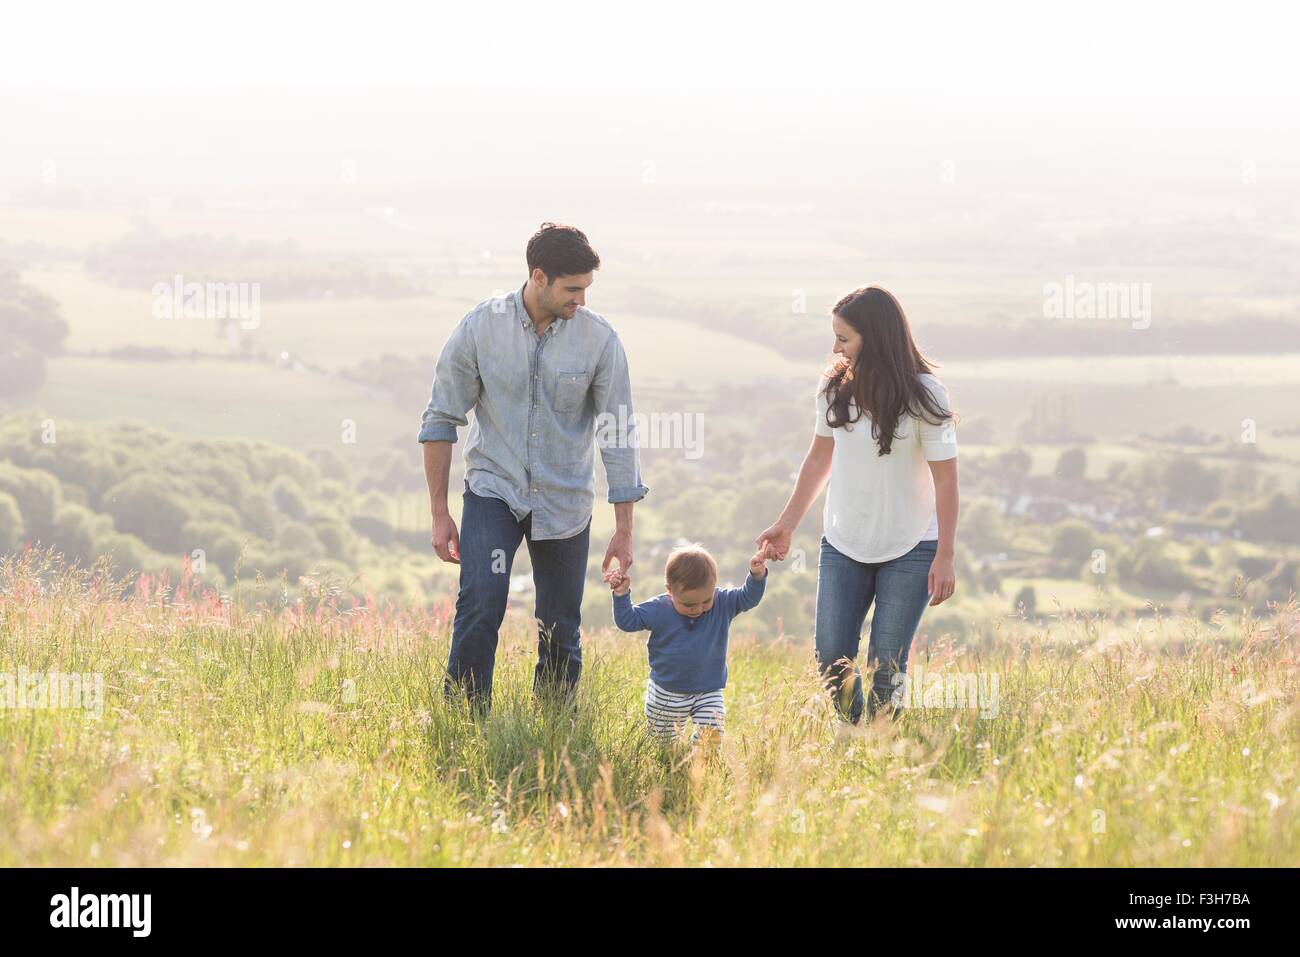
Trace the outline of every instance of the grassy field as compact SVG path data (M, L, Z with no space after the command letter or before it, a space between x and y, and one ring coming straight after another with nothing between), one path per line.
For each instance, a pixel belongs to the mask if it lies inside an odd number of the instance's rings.
M608 632L589 635L576 717L530 699L534 639L523 619L509 618L499 653L495 708L478 724L439 695L450 612L335 611L327 596L277 610L237 608L191 592L144 582L125 600L100 577L50 568L32 559L5 564L0 592L0 670L103 674L102 718L77 709L0 709L0 865L1169 865L1300 865L1300 712L1295 605L1267 619L1127 621L1068 615L1043 627L992 621L963 647L944 639L913 649L911 674L925 688L935 675L978 674L998 683L985 711L941 705L911 708L899 721L854 728L838 724L816 683L806 636L758 645L739 628L732 641L728 735L716 760L649 743L639 721L646 668L643 637Z
M345 455L387 448L396 437L406 435L413 444L419 429L421 408L404 411L390 402L369 395L354 383L272 365L229 361L214 358L161 362L64 356L47 362L47 382L30 404L69 427L89 419L129 418L172 431L208 436L231 435L268 440L299 448L321 444ZM355 443L343 443L343 420L355 422Z
M437 295L389 299L262 300L260 324L253 334L254 346L271 353L286 351L330 370L344 369L367 357L422 355L436 356L454 326L474 304L500 290L511 291L518 283L482 278L448 279ZM230 351L225 341L216 335L213 321L153 318L151 289L126 289L95 279L78 266L64 265L24 271L24 281L58 300L71 329L66 346L73 351L101 351L128 345L225 355ZM704 381L724 385L735 378L753 379L777 376L815 377L818 370L793 361L761 342L747 342L681 319L666 319L636 311L612 310L593 294L591 308L606 315L619 331L639 376L647 381Z
M1300 440L1277 432L1294 428L1294 355L1144 357L1140 356L1069 357L955 361L938 341L932 345L955 405L965 421L984 420L999 445L1018 441L1017 426L1036 408L1070 407L1068 427L1101 443L1090 450L1089 474L1098 478L1110 464L1148 452L1151 444L1141 433L1161 435L1185 425L1237 442L1245 419L1256 422L1263 470L1289 485L1300 475ZM49 361L49 379L31 403L66 416L103 405L110 414L135 415L166 427L253 435L297 445L314 426L301 419L324 409L324 423L308 443L334 442L341 417L409 428L421 409L383 411L346 383L323 379L310 383L253 366L230 365L222 369L190 361L150 365L76 356ZM610 276L593 292L592 305L613 321L626 346L643 411L683 409L683 389L715 395L755 384L774 401L799 404L815 386L822 361L792 358L758 336L748 339L683 318L665 318L638 303L638 289L657 289L652 268L636 263L629 276ZM383 355L436 356L452 327L476 301L514 283L494 266L482 274L441 279L436 295L384 300L361 299L264 301L252 345L271 354L286 352L330 371ZM153 319L149 289L122 289L89 276L80 265L62 264L24 270L24 280L58 300L71 329L67 345L74 352L101 352L126 345L225 355L230 349L209 321ZM771 278L748 283L729 272L713 281L697 280L666 286L668 298L696 303L704 316L712 305L727 305L724 288L744 288L747 302L789 303L790 289L808 287L810 314L791 317L807 328L810 345L832 347L828 328L816 318L821 287L792 274L787 284ZM271 403L300 397L306 398L298 411L269 411ZM1043 471L1042 455L1058 453L1055 446L1043 446L1034 467ZM918 314L918 333L925 330L924 314Z

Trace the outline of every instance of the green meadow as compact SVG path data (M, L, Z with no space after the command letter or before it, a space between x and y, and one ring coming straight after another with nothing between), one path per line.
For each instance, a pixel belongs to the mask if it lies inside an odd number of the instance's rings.
M611 865L1296 866L1300 861L1300 719L1296 605L1204 623L1174 616L1139 622L1119 616L1065 614L1040 624L990 617L961 645L942 635L917 642L910 662L917 685L899 719L855 727L839 723L817 682L807 634L757 642L738 621L731 656L727 732L718 752L652 743L640 723L646 664L643 637L606 630L587 634L576 710L530 695L536 637L525 618L511 615L503 632L492 714L477 719L440 692L450 609L338 608L327 589L281 606L240 607L186 582L140 581L125 589L103 570L72 570L31 554L5 563L0 598L0 673L102 675L103 699L0 709L0 865Z

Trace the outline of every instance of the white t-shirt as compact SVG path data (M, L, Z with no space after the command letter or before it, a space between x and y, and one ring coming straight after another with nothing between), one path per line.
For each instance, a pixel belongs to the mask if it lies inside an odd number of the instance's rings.
M933 479L927 462L950 459L958 454L953 420L935 426L921 417L905 414L899 418L890 454L881 456L871 433L871 418L866 415L848 425L833 429L826 422L827 401L822 392L827 380L823 376L817 391L816 435L834 438L834 450L824 512L824 534L829 543L842 553L862 563L879 563L902 556L925 539L936 539L938 530ZM934 375L924 374L918 376L942 409L951 410L947 390ZM850 419L857 407L850 402Z

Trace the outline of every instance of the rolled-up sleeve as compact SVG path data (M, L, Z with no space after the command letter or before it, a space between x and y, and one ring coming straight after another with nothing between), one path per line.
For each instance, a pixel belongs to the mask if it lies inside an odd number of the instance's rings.
M958 452L954 420L950 417L938 424L932 423L923 414L918 420L920 442L926 459L930 461L941 461L957 457ZM951 405L947 389L937 378L927 377L921 381L927 387L938 406L951 416Z
M815 416L814 431L817 436L832 437L834 433L826 418L829 405L825 390L829 380L824 375L819 383L815 398Z
M481 384L473 335L470 325L471 316L467 315L456 327L442 349L437 362L430 400L422 416L422 424L418 438L418 442L439 441L457 442L457 428L468 425L468 413L478 401Z
M650 490L642 483L639 467L639 440L634 420L629 369L625 351L619 338L615 333L606 345L598 362L592 386L592 393L597 421L609 423L607 427L597 429L597 439L608 482L608 501L612 503L635 502L643 498Z

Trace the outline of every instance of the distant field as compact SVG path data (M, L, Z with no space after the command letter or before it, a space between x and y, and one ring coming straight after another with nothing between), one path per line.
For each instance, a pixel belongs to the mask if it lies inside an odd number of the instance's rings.
M453 327L473 305L503 288L477 279L458 279L437 296L390 299L365 299L262 301L260 326L252 333L255 345L269 352L287 351L331 370L345 368L367 358L437 354ZM124 289L98 281L76 266L25 271L24 280L57 299L70 326L67 348L78 351L101 351L129 345L226 354L230 351L210 320L154 319L150 289ZM684 320L658 318L639 313L606 314L627 346L634 374L641 380L682 381L704 386L739 379L786 376L815 377L818 370L788 359L760 342L747 342ZM603 307L595 300L591 306L599 312Z
M21 206L0 204L0 235L8 240L47 244L53 246L82 250L93 244L118 240L131 231L133 211L124 207L64 208L45 206Z
M1091 480L1104 480L1115 463L1131 464L1142 460L1151 454L1154 446L1141 442L1125 445L1102 442L1083 446L1086 456L1086 477ZM1268 436L1261 446L1261 452L1278 459L1253 463L1263 475L1271 475L1286 483L1300 478L1300 449L1294 439L1274 439ZM1031 456L1031 474L1046 475L1053 473L1063 452L1076 446L1067 444L1057 445L1034 444L1023 447ZM1204 464L1219 467L1231 467L1236 460L1226 456L1202 453L1194 447L1185 447L1184 452L1196 455ZM997 454L1005 450L1006 446L979 446L970 445L962 447L964 451Z
M1018 425L1029 418L1035 406L1056 410L1063 400L1071 404L1070 425L1073 431L1109 444L1145 433L1163 435L1185 425L1227 439L1241 436L1243 419L1256 421L1260 452L1282 454L1294 446L1275 444L1270 432L1300 425L1300 406L1296 403L1297 386L1280 381L1272 384L1160 385L1133 385L1105 381L1104 359L1099 361L1097 382L1058 382L1009 379L1005 380L965 379L960 371L943 368L938 373L948 387L953 405L967 422L987 417L999 443L1015 443ZM1080 360L1080 366L1090 366L1093 360Z
M48 382L28 406L75 422L119 417L134 418L169 430L200 435L234 435L265 439L295 446L326 445L342 451L386 448L394 438L407 433L413 443L419 427L419 408L404 414L390 403L369 397L354 384L265 365L209 359L162 362L63 357L48 362ZM343 419L356 422L356 444L349 446L341 441Z
M1132 610L1142 609L1147 604L1144 600L1113 587L1104 592L1080 579L1024 578L1009 577L1002 579L1001 588L1005 597L1006 611L1010 612L1014 597L1026 585L1034 586L1036 596L1036 615L1042 618L1054 614L1057 610L1086 612Z
M842 226L814 228L815 210L738 211L704 198L679 210L702 221L705 231L674 238L673 213L647 202L647 241L613 246L591 296L592 307L610 317L626 344L642 411L688 410L738 384L765 389L784 410L804 403L822 363L792 359L764 341L712 330L700 322L656 316L656 295L677 315L752 306L766 318L785 315L831 345L824 312L864 261L865 234ZM1110 465L1145 453L1140 433L1164 435L1183 425L1232 440L1248 418L1257 424L1263 471L1290 485L1300 474L1300 438L1273 434L1299 425L1300 355L1042 357L971 362L943 355L942 376L964 421L986 420L999 447L1020 443L1018 427L1036 412L1068 406L1060 443L1031 447L1036 473L1049 470L1072 431L1090 437L1088 475L1101 479ZM470 305L519 281L518 250L474 233L472 216L411 212L420 222L466 233L455 242L413 232L391 245L379 240L402 232L363 210L233 207L225 209L153 208L136 212L0 208L0 222L28 239L65 244L110 240L127 233L136 214L172 235L200 233L256 239L297 238L305 247L340 256L340 230L355 229L354 250L376 241L375 261L435 263L452 257L460 274L438 279L436 294L402 299L266 300L252 342L267 353L285 352L332 371L387 354L433 356ZM286 442L335 441L341 418L353 418L372 435L409 431L420 410L388 407L344 383L234 364L88 364L72 356L51 361L47 386L31 403L65 415L126 414L187 431L254 435ZM118 288L96 280L77 264L26 269L23 279L56 298L70 324L69 350L97 352L134 345L224 355L231 349L210 321L153 319L151 290ZM873 258L861 281L889 279L909 304L921 336L928 321L954 321L949 311L1002 290L1016 315L1035 297L1011 271L945 266L896 255ZM780 225L795 230L779 243L762 230ZM323 246L313 242L313 233L334 238ZM794 310L795 299L804 298L806 313Z
M947 361L944 366L947 376L955 380L968 381L1067 383L1090 383L1131 386L1159 386L1174 384L1190 389L1239 385L1251 386L1300 385L1300 354L1254 354L1149 356L1143 355L1068 356Z

